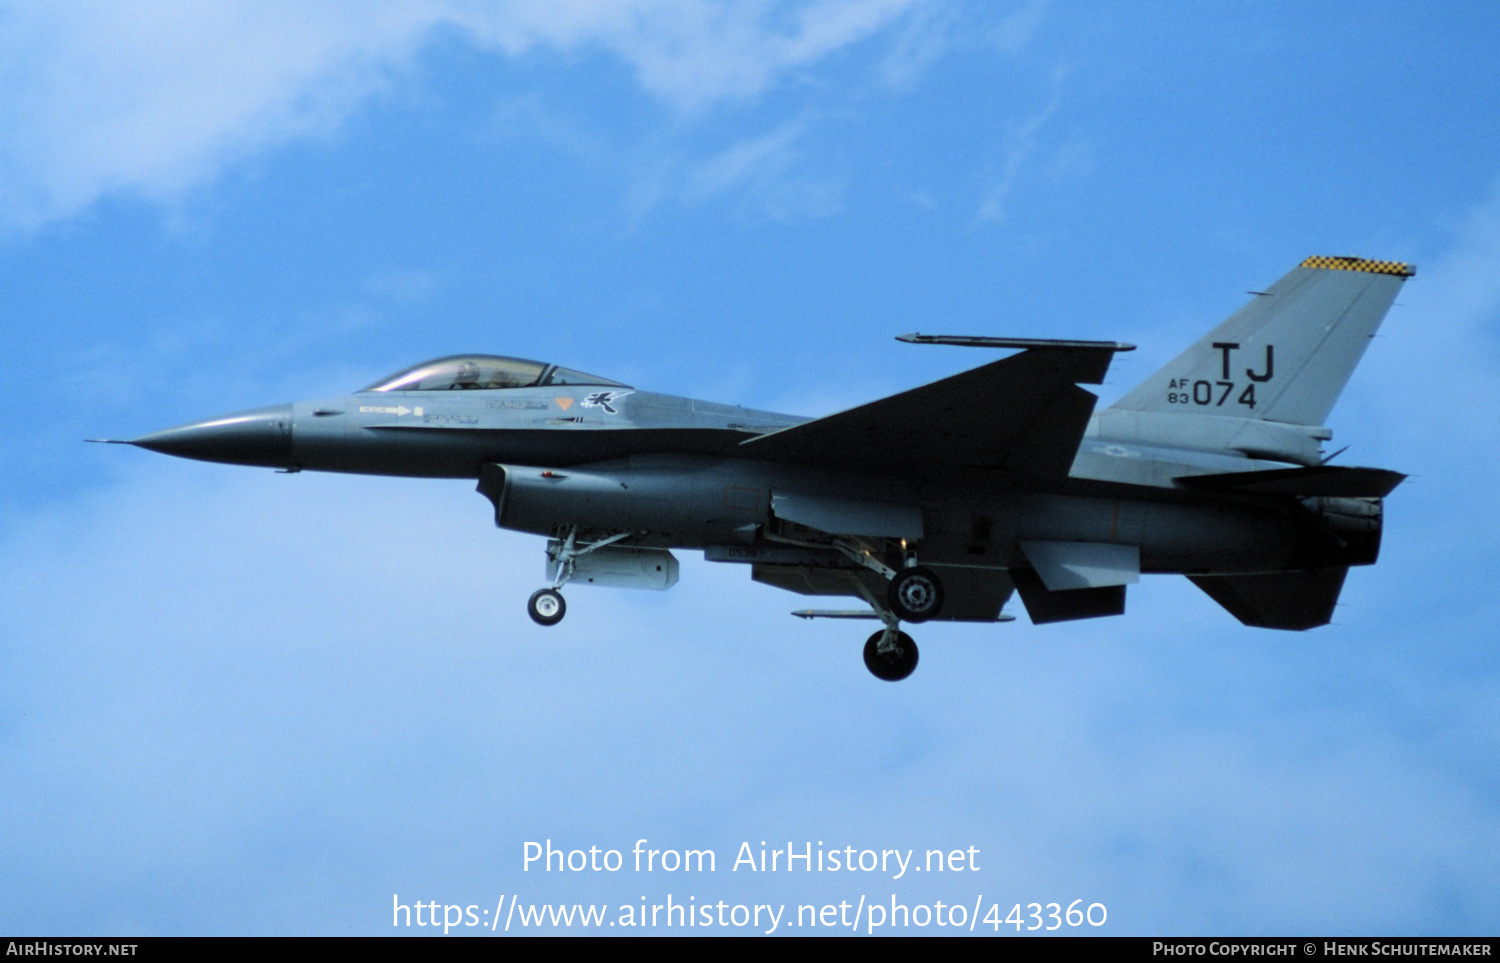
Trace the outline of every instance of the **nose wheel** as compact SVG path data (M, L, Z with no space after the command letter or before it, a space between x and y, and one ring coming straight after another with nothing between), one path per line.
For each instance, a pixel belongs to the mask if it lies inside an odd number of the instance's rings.
M898 630L887 629L874 633L865 644L863 654L865 664L872 674L885 681L899 681L910 676L917 666L919 654L916 644L910 636Z
M530 597L527 607L528 613L534 622L543 626L551 626L560 622L566 613L566 603L560 592L548 587L537 591Z

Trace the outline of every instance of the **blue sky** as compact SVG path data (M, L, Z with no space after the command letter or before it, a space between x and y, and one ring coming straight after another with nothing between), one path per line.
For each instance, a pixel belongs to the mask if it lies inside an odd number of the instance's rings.
M391 897L492 907L498 897L637 904L641 897L791 903L898 897L905 902L1104 902L1117 933L1494 933L1500 900L1495 475L1500 439L1500 84L1492 54L1500 19L1488 4L1004 4L934 0L256 3L191 4L0 3L0 374L13 412L0 441L0 928L37 933L386 933ZM975 353L892 341L909 330L1132 341L1101 393L1109 402L1306 255L1353 254L1420 264L1329 423L1348 460L1413 474L1389 500L1382 562L1351 574L1334 625L1300 635L1245 629L1184 580L1153 576L1132 590L1126 617L1068 625L923 626L921 669L900 686L873 681L860 664L861 629L788 618L803 602L684 552L681 583L666 594L572 589L567 621L544 631L522 612L544 569L540 540L495 530L489 504L464 482L273 474L85 444L256 405L342 393L423 358L470 350L548 359L652 389L816 416L972 366ZM726 871L742 840L875 848L979 848L982 870L959 877L761 876ZM721 871L702 877L522 872L522 843L546 838L569 848L714 848Z

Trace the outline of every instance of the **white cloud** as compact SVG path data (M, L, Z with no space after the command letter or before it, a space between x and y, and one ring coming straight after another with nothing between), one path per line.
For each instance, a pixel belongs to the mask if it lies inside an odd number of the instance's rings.
M1038 30L1050 0L1034 0L1001 20L988 37L998 49L1005 53L1015 53L1024 47Z
M1500 303L1500 199L1480 206L1451 250L1424 267L1339 414L1341 431L1376 439L1429 476L1390 500L1395 529L1415 515L1424 532L1393 537L1382 564L1353 574L1338 624L1309 637L1243 630L1181 579L1148 578L1124 619L1060 626L922 626L923 667L899 687L869 680L857 658L864 627L790 620L802 600L750 583L743 567L707 565L684 552L683 583L665 595L571 588L569 619L552 631L531 626L520 607L541 576L541 540L496 532L470 483L269 473L177 461L119 448L124 482L65 505L15 512L0 540L0 668L11 689L0 717L0 750L10 764L0 803L13 845L0 860L0 893L16 918L43 930L381 932L391 893L428 886L422 898L469 903L525 888L528 897L624 901L665 892L660 879L536 880L516 869L519 841L534 837L624 847L640 837L731 852L739 839L822 839L831 845L980 847L986 868L964 900L1000 886L1017 900L1069 894L1107 903L1114 931L1474 930L1495 905L1494 697L1483 667L1445 673L1431 657L1456 646L1469 658L1489 645L1489 603L1444 599L1456 557L1474 582L1493 576L1494 530L1469 444L1489 445L1498 430L1483 418L1426 418L1434 383L1480 414L1495 406L1494 318ZM794 902L890 892L883 880L777 879L773 888L723 872L696 892ZM746 148L720 165L730 185L775 151ZM954 899L945 882L925 877L901 885L902 899Z
M327 130L387 80L387 69L408 57L419 40L424 20L410 4L384 3L358 7L288 3L202 5L153 2L98 4L60 2L11 11L0 34L0 61L8 64L0 125L5 177L0 202L7 219L27 227L81 210L99 196L122 188L157 198L174 194L214 176L220 164L293 136Z
M697 108L724 97L751 96L767 88L782 71L812 64L836 50L875 33L924 0L817 0L793 5L759 0L735 3L714 3L707 0L638 0L603 4L592 0L555 0L551 2L503 5L462 3L460 16L482 39L515 54L533 45L552 45L567 49L595 46L609 50L633 66L644 88L683 108Z
M826 216L842 209L843 184L839 179L826 176L818 177L798 169L804 151L799 146L808 131L805 120L790 121L765 134L736 142L702 161L685 165L678 178L664 179L671 165L661 169L646 182L657 186L654 195L639 194L642 201L661 199L669 182L681 182L681 197L689 202L727 195L738 195L755 215L786 222L805 216ZM644 210L643 205L637 205L637 214Z
M703 163L691 179L687 190L688 196L709 196L740 185L764 172L782 171L793 157L793 143L803 134L804 125L793 121L767 134L742 141L727 148Z
M77 213L102 196L118 192L162 200L212 180L224 166L296 137L326 134L369 98L398 83L434 30L449 29L485 49L515 56L537 48L572 52L603 51L628 63L644 90L683 111L694 112L726 99L754 97L796 70L812 67L840 49L874 35L932 0L816 0L793 4L754 0L724 4L701 0L540 0L513 4L475 0L373 0L363 3L228 0L208 7L183 0L126 0L110 4L57 0L51 3L13 5L0 20L0 221L25 229Z
M1422 259L1417 276L1407 283L1331 419L1335 446L1353 445L1340 462L1388 467L1412 475L1386 502L1387 535L1381 563L1366 576L1378 587L1380 602L1394 622L1452 646L1476 636L1476 618L1500 615L1500 600L1494 599L1495 546L1500 540L1500 522L1493 509L1495 451L1500 449L1500 425L1492 415L1500 408L1500 183L1498 179L1461 225L1452 244L1429 259L1409 251L1376 256Z
M1161 579L1142 587L1131 618L1058 628L923 626L923 668L898 687L868 679L857 654L866 627L789 619L804 600L749 583L744 568L685 559L683 582L669 594L571 588L568 619L544 631L520 613L542 570L541 540L494 531L488 506L468 483L265 473L118 451L133 464L123 485L20 519L0 540L0 605L7 614L0 660L10 688L0 726L8 772L0 798L12 844L0 861L0 891L13 918L40 929L189 932L383 932L392 891L463 904L522 890L527 898L626 902L688 884L627 874L545 879L519 870L522 839L626 848L636 839L717 849L724 866L685 891L716 898L835 902L853 892L920 900L1026 899L1082 896L1108 904L1114 932L1326 929L1328 924L1403 932L1437 919L1459 929L1482 921L1493 900L1494 806L1421 735L1394 733L1386 706L1329 697L1341 651L1376 618L1321 642L1235 630L1206 606L1183 615ZM979 847L983 871L965 879L753 878L727 869L738 840L810 839L836 846ZM1431 724L1492 746L1492 701L1448 700L1423 710ZM1447 877L1463 877L1472 907L1442 903ZM1344 681L1375 696L1384 669Z
M1007 215L1006 205L1010 195L1026 169L1041 149L1040 132L1056 112L1061 102L1062 87L1065 71L1059 68L1053 71L1051 95L1045 107L1032 116L1007 127L998 162L993 162L985 174L976 216L977 221L1003 222ZM1049 166L1050 171L1061 172L1066 170L1068 164L1066 152L1059 155Z
M977 47L991 48L1005 55L1014 55L1028 43L1039 27L1048 4L1043 0L1025 4L996 17L996 5L965 6L956 4L927 4L913 10L898 29L893 43L881 66L886 82L896 87L911 87L929 66L954 47L973 49Z

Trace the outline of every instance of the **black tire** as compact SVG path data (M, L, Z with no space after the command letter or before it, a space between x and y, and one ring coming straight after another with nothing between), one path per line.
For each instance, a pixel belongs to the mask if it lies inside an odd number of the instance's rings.
M560 593L553 589L546 588L536 591L529 599L527 608L529 616L538 624L544 626L552 626L561 621L566 613L566 603Z
M885 631L882 630L871 636L865 645L863 654L865 663L870 672L881 680L895 682L909 677L918 665L919 653L916 644L910 636L901 632L897 632L896 647L890 651L883 653L877 648Z
M938 576L928 568L918 566L900 570L888 585L887 601L891 609L901 620L916 623L924 622L937 616L942 608L944 600L944 589Z

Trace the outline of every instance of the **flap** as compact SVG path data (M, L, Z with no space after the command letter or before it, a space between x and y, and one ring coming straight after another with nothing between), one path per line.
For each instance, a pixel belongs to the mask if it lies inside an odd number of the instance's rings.
M1037 348L933 383L836 414L747 440L739 447L748 456L813 465L891 467L904 465L990 468L1055 479L1067 475L1097 399L1077 383L1100 383L1115 351L1109 347L1050 347Z
M922 512L916 505L864 500L838 496L779 491L773 491L771 498L772 512L776 517L830 534L838 535L901 538L918 542L923 536Z
M1139 546L1103 543L1022 540L1018 544L1048 591L1066 591L1128 585L1138 583L1140 573Z

